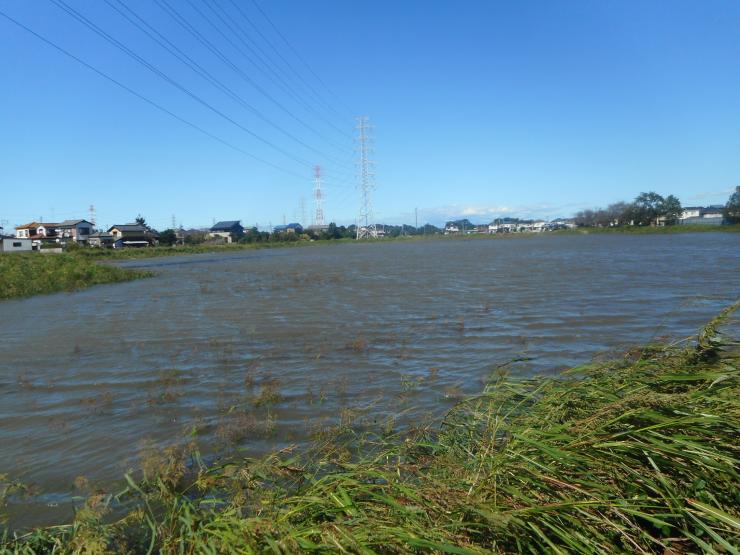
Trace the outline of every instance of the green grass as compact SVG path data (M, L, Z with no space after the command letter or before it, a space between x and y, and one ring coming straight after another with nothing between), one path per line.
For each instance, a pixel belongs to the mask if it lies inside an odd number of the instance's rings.
M0 300L65 291L72 291L98 284L121 282L148 276L152 273L130 269L124 269L109 265L97 264L93 260L74 254L44 254L32 252L30 253L12 253L0 254Z
M0 544L3 553L148 553L496 553L737 553L740 539L739 487L740 413L737 338L720 335L738 302L703 329L695 346L655 345L632 351L619 360L576 368L558 378L515 379L498 372L481 394L465 400L449 412L438 427L391 436L336 437L299 456L287 449L261 460L234 460L207 469L196 453L186 447L155 453L140 480L127 477L128 487L119 495L94 494L79 509L73 523L17 535L7 534Z

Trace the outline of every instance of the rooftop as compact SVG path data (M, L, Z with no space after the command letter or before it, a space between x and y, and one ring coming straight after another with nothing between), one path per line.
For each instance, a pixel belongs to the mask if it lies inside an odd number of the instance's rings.
M18 226L14 229L31 229L43 226L44 227L55 227L61 224L56 223L51 223L35 222L35 221L30 223Z
M212 231L231 231L234 227L241 226L239 219L235 221L221 221L213 225L210 229Z
M92 225L92 223L86 220L82 219L79 219L75 220L66 220L56 225L59 227L72 227L78 224L82 223L86 223Z
M144 233L148 231L146 227L139 224L124 224L111 226L108 230L110 233L114 228L122 232L133 232Z

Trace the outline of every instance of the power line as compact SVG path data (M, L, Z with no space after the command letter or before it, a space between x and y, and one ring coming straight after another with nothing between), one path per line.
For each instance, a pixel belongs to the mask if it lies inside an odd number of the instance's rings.
M277 66L267 53L242 29L237 25L233 25L228 21L229 15L221 5L214 0L201 0L218 19L231 33L245 47L259 60L264 68L263 72L267 71L275 78L269 77L276 83L297 102L323 122L345 137L349 137L345 131L335 125L312 107L309 103L303 100L291 86L270 64ZM256 67L259 66L240 48L219 31L222 36L238 51ZM186 1L205 18L203 14L195 7L191 0ZM209 21L212 26L216 27Z
M108 5L130 23L141 31L197 74L252 113L285 135L304 147L329 160L334 160L332 157L313 147L269 119L237 93L215 77L206 69L191 57L184 52L121 0L114 0L132 15L130 16L109 0L104 0Z
M193 36L225 64L244 80L256 89L269 100L297 122L318 136L327 141L326 137L296 115L257 83L235 64L217 47L210 41L182 16L176 9L171 6L167 0L155 0L156 4L182 27ZM301 163L310 167L312 165L304 160ZM56 2L62 0L51 0L49 1Z
M268 16L262 9L256 0L252 0L253 4L282 40L294 54L317 80L346 110L351 116L352 110L331 90L321 78L312 68L281 32Z
M259 157L210 132L198 125L182 117L109 75L38 33L6 13L0 10L0 15L43 42L107 80L143 101L173 118L218 142L254 160L269 166L282 172L303 179L300 174Z
M106 32L84 16L72 8L62 0L48 0L90 29L156 75L180 90L200 104L259 141L276 150L285 156L302 165L311 166L308 161L296 156L252 131L203 99L167 75L152 64Z
M331 112L343 119L345 117L340 114L327 102L319 94L280 52L270 39L265 35L262 32L241 7L233 0L228 0L230 3L242 17L257 33L264 41L277 55L294 75L295 74L297 77L314 96L321 103L328 107Z

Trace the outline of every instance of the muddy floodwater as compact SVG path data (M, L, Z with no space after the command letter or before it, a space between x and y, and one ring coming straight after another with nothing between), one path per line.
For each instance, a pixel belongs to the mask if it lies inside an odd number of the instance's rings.
M119 486L123 473L139 466L143 452L195 440L209 458L240 452L255 456L278 447L303 443L314 434L341 421L358 426L398 427L438 417L463 395L477 392L495 367L516 358L530 358L511 367L514 373L549 373L661 337L685 338L740 295L740 235L731 232L672 235L584 235L330 245L129 261L125 265L149 268L158 274L151 279L0 303L0 472L32 486L32 496L10 500L10 526L67 521L81 481L109 491Z

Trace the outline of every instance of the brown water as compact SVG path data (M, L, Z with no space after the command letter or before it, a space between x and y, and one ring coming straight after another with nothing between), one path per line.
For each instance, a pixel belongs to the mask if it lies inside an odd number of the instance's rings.
M686 337L740 295L740 235L725 232L659 236L594 235L336 245L145 260L125 263L157 271L153 279L0 303L0 472L37 486L39 495L11 502L11 526L58 522L69 519L75 477L82 476L104 488L113 488L126 470L137 467L141 451L195 438L210 457L239 448L252 455L307 439L314 431L354 414L358 424L383 426L400 413L395 426L439 415L463 394L476 392L494 367L522 355L533 359L512 368L519 373L550 372L662 336Z

